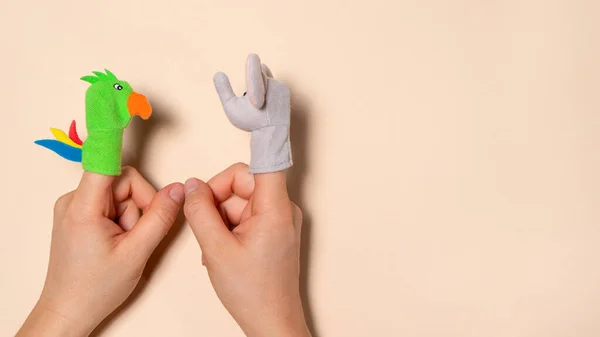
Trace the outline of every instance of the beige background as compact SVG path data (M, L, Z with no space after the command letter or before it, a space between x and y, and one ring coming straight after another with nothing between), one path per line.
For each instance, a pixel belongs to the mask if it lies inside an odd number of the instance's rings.
M137 166L158 187L193 176L206 179L235 161L248 161L248 135L228 124L210 81L215 70L228 71L239 94L244 90L243 70L246 53L257 52L292 89L294 104L293 137L296 166L290 173L292 195L308 216L305 235L303 292L316 336L600 336L600 137L600 93L599 2L594 0L394 1L280 1L274 0L238 1L36 1L4 0L0 2L2 150L3 155L0 240L0 336L14 334L37 298L45 277L53 200L75 187L82 169L33 144L33 140L51 136L48 127L67 128L73 117L83 125L85 84L77 78L106 66L149 97L156 110L151 122L134 122L126 136L127 161ZM100 336L241 336L240 330L219 303L200 264L200 251L186 223L177 226L153 258L138 296L98 330Z

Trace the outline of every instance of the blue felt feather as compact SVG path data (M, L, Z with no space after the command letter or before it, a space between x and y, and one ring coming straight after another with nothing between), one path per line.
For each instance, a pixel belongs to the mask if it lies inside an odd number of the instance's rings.
M62 157L68 160L76 162L82 162L82 149L70 146L57 140L47 139L43 140L39 140L35 141L35 144L39 145L53 151Z

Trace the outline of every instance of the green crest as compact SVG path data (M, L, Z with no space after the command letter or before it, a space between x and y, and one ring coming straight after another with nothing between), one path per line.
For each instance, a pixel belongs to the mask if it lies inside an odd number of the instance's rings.
M92 71L95 76L93 75L88 75L81 77L81 80L88 82L91 84L94 84L101 81L118 81L117 77L111 72L109 70L105 69L106 74L98 71Z

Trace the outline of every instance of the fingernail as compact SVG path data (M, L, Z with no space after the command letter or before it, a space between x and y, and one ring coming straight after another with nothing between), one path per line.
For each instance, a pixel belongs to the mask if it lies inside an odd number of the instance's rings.
M178 185L174 185L169 192L170 197L177 203L183 202L182 201L184 197L184 189L182 185L180 184L176 184Z
M189 178L185 183L185 193L186 195L196 190L199 186L197 179L193 178Z

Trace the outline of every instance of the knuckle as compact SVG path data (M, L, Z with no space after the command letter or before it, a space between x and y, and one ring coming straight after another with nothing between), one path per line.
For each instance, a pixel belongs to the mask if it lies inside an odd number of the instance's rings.
M125 175L132 176L139 175L139 173L136 168L135 168L131 166L124 166L122 169L122 174Z
M290 201L289 203L285 203L280 209L280 216L283 218L281 219L286 219L290 220L294 218L295 212L295 205Z
M242 162L238 162L230 166L231 169L238 171L244 171L248 169L248 165Z
M63 209L62 213L54 213L55 226L58 228L77 228L79 224L86 221L87 217L74 211L70 210L68 204Z
M303 213L299 206L295 205L297 204L292 203L293 207L293 211L294 217L293 217L295 225L301 225L303 220Z
M214 266L218 265L214 258L210 257L210 255L208 255L204 254L202 257L202 265L205 267L210 271L214 269Z
M54 213L60 213L64 211L67 207L71 199L72 195L73 192L66 193L68 194L63 195L57 199L54 205Z
M156 208L155 212L154 212L158 221L167 226L172 224L175 220L176 215L171 208L165 205L157 205Z
M292 211L293 211L295 215L302 216L302 211L298 205L297 205L293 202L291 202Z
M211 269L216 263L215 258L215 254L209 254L206 249L201 247L201 251L202 255L201 254L202 263L206 268Z
M61 199L64 197L59 197L56 201L54 205L53 210L55 214L61 212L63 208L63 203L65 202Z
M185 203L183 208L185 213L186 217L193 217L196 212L201 208L201 201L200 199L196 197L191 197L193 198L188 198Z
M280 227L277 231L273 233L272 239L276 240L281 247L290 247L296 245L298 241L299 236L299 232L297 228L293 226L283 226L285 227Z

